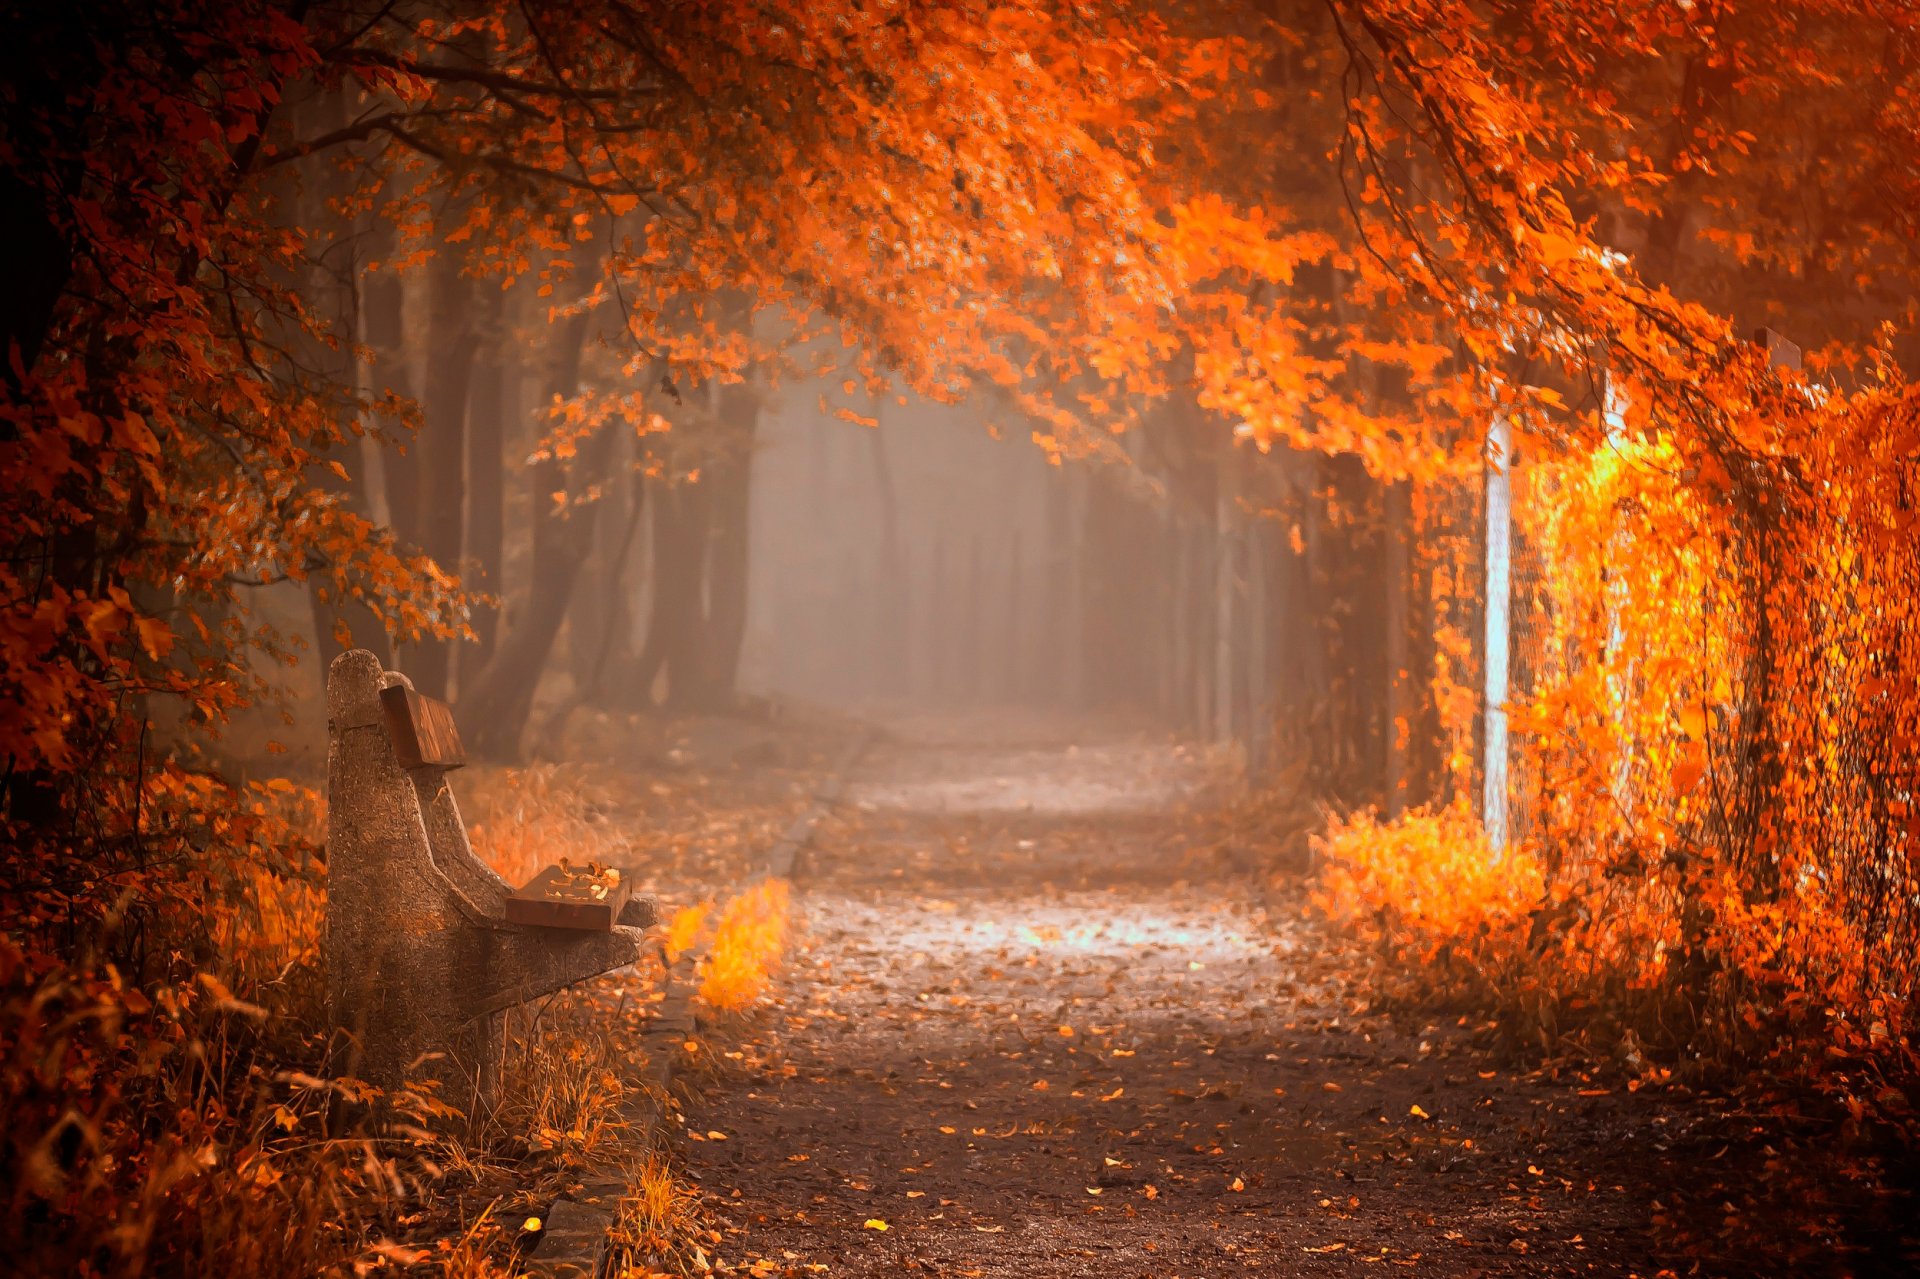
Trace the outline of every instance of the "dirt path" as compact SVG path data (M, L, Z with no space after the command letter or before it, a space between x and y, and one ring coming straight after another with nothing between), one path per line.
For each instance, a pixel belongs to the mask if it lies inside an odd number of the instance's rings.
M719 1259L760 1273L1153 1276L1380 1274L1385 1266L1438 1275L1648 1273L1650 1195L1621 1174L1636 1143L1657 1143L1667 1120L1658 1106L1570 1083L1533 1083L1490 1068L1453 1025L1402 1032L1350 1005L1310 923L1250 908L1243 877L1191 854L1177 801L1202 770L1152 742L1112 739L1067 750L1057 741L1023 749L895 740L875 749L848 795L855 808L823 829L799 894L802 933L776 1009L742 1059L742 1076L690 1117L692 1168L722 1229Z

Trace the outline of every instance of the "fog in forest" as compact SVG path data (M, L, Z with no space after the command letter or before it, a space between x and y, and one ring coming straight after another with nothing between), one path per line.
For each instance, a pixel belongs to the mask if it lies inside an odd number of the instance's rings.
M526 729L488 744L503 759L557 755L574 716L778 715L800 709L885 717L1000 712L1059 725L1088 715L1193 734L1250 752L1270 750L1272 721L1256 709L1290 679L1256 617L1287 630L1281 596L1309 562L1291 549L1276 506L1319 472L1313 463L1271 468L1265 510L1255 506L1259 476L1230 450L1154 459L1147 452L1180 443L1179 422L1149 421L1146 433L1061 456L997 396L938 403L894 380L855 379L819 344L790 353L785 375L697 385L656 368L633 376L618 333L581 342L579 387L606 394L653 379L648 406L661 414L638 430L606 431L585 481L564 496L546 492L550 419L539 398L558 350L579 332L532 323L527 299L510 299L492 334L457 331L464 351L435 346L434 281L408 277L367 291L377 358L363 376L391 376L403 387L463 376L464 422L427 411L418 433L393 428L360 441L355 500L464 568L474 592L466 641L396 644L393 659L424 688L471 703L490 662L499 676L505 637L550 629L547 647L525 647ZM244 715L228 746L241 762L287 745L292 759L317 765L322 730L318 663L303 663L287 682L292 700ZM353 612L321 608L291 583L249 593L244 605L301 651L334 652L322 628Z
M754 468L747 628L740 675L743 689L852 707L1071 704L1080 663L1065 641L1076 598L1069 547L1058 535L1071 515L1077 468L1054 467L1027 438L994 437L978 407L937 405L903 394L882 397L874 428L821 417L803 386L764 413Z

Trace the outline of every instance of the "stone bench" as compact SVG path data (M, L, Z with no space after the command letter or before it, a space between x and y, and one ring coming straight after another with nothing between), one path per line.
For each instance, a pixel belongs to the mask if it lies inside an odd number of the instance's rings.
M657 922L657 904L649 896L607 900L610 876L600 877L578 911L559 910L539 892L519 894L474 855L445 774L465 762L449 708L414 691L402 675L384 671L372 652L353 649L333 661L328 678L328 900L324 951L330 1016L348 1055L341 1072L390 1091L410 1081L438 1081L441 1098L470 1113L497 1100L507 1010L596 975L633 964L660 947L645 930ZM517 922L528 918L572 926Z

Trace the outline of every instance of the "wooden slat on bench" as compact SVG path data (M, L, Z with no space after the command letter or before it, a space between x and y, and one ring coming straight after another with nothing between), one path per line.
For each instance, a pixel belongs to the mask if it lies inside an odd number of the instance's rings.
M505 916L508 922L526 925L610 932L633 891L633 876L617 871L590 874L586 869L550 866L506 899Z
M453 768L464 766L466 759L450 707L444 702L421 694L406 686L397 684L380 690L381 704L396 756L402 768L411 769L426 765Z

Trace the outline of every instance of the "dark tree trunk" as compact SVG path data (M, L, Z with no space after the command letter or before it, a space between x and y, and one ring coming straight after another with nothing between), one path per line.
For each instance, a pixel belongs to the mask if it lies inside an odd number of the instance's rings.
M358 382L353 344L361 323L360 270L354 237L308 234L309 265L303 290L318 314L329 317L343 338L336 346L308 339L301 342L301 363L316 374L312 394L333 397ZM316 653L322 678L331 661L348 647L368 648L386 664L393 660L387 628L361 597L337 595L334 586L317 574L309 578ZM336 496L347 509L365 518L372 510L356 437L343 431L341 439L308 469L315 486ZM328 227L328 202L339 194L342 184L336 171L330 168L298 200L300 226ZM315 117L305 125L318 133L340 126L346 119L344 98L335 92L305 106ZM336 398L337 410L343 417L354 409ZM327 462L340 461L347 473L343 478Z
M476 345L474 283L462 274L462 260L444 244L432 260L429 272L430 340L426 371L423 430L419 443L419 523L407 537L449 574L460 572L464 527L467 413ZM445 698L450 684L452 641L425 636L410 655L408 673L421 693Z
M498 289L483 284L477 291L481 332L467 417L467 551L472 567L471 587L498 598L504 590L505 528L505 434L509 415L518 412L519 364L505 330L504 305ZM460 653L461 678L476 677L494 657L498 636L500 612L497 604L476 607L471 623L476 639Z
M706 575L706 660L698 692L707 709L730 709L735 702L739 662L748 618L749 591L750 501L753 443L757 432L758 396L749 386L733 385L720 392L721 417L727 437L725 454L716 470L710 501Z
M668 620L674 610L663 602L663 598L684 595L674 574L685 558L678 550L678 495L672 482L661 481L651 504L650 567L650 593L647 626L641 650L621 679L625 704L647 709L654 705L653 689L666 659Z
M8 90L0 117L0 135L10 139L10 164L0 171L0 251L6 288L0 290L0 385L15 393L21 388L14 367L32 372L54 322L56 308L72 277L75 248L51 213L59 197L50 199L47 188L74 193L84 180L85 147L77 147L61 162L29 139L81 138L87 129L81 97L71 94L71 84L94 84L101 63L92 41L61 41L57 60L39 56L27 45L17 46L21 55L7 59ZM9 436L13 428L0 427Z
M627 640L628 616L625 576L630 557L627 543L640 509L632 485L611 483L601 499L598 520L602 532L582 570L585 585L573 595L568 616L565 642L567 666L577 691L591 690L602 677L607 657L618 652ZM616 446L613 467L615 475L629 471L632 459L624 446Z
M505 761L518 760L539 679L551 653L582 565L591 549L598 504L587 504L556 511L550 499L535 501L532 524L532 562L528 595L499 644L495 659L461 696L461 724L471 726L471 742L476 755ZM534 466L533 485L537 495L563 490L576 499L605 478L612 455L613 433L603 429L583 441L570 467L553 458ZM587 316L578 314L556 324L544 399L577 394L582 350L588 331Z
M580 700L599 695L605 688L606 673L617 657L624 657L624 646L629 643L632 619L630 571L634 549L646 511L646 488L641 474L636 470L624 506L606 575L607 592L611 598L601 629L591 640L587 665L578 680Z
M870 434L870 455L880 516L880 540L877 550L879 570L876 597L878 604L877 640L882 657L874 674L875 681L886 694L897 695L907 691L909 667L908 633L910 623L907 574L899 527L898 498L886 449L885 400L875 407L878 424Z
M31 371L47 336L57 303L71 275L71 248L48 217L40 193L12 173L0 172L0 244L9 248L6 276L9 286L0 292L0 384L17 391L19 384L15 372L15 352L21 368Z
M710 485L704 481L671 485L663 489L655 508L655 589L649 640L653 661L642 661L643 688L651 688L653 681L649 667L666 677L666 704L678 710L703 706L706 616L704 584L710 521Z
M403 315L404 287L402 280L388 269L363 277L361 295L363 338L370 351L370 391L376 399L390 394L402 400L412 400L415 393L407 358ZM419 440L399 430L397 422L381 422L382 430L392 433L392 446L383 455L388 515L397 534L417 526L419 505Z
M537 732L537 739L558 744L568 719L579 708L606 697L616 646L626 641L632 611L626 597L628 572L634 546L646 509L644 475L635 467L629 499L619 521L612 549L612 563L603 570L606 589L619 597L602 618L599 633L588 636L581 632L582 616L577 606L568 621L575 650L575 685L572 694ZM610 524L607 511L598 519L604 532ZM574 602L576 607L584 595L576 588ZM607 549L603 540L599 549Z
M689 430L700 432L699 479L664 483L653 502L652 599L645 642L624 681L640 704L651 705L654 685L665 677L664 704L679 711L723 711L732 707L747 618L751 447L757 424L758 396L750 387L736 386L700 390L711 416Z

